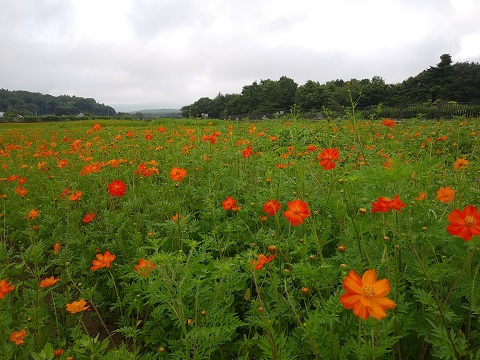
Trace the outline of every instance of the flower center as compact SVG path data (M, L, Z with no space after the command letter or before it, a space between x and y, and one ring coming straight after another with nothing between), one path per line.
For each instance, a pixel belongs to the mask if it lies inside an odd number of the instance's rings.
M466 216L464 220L466 226L470 227L471 226L475 225L476 221L476 220L473 215L472 217L470 214L470 216Z
M372 286L366 285L365 284L362 288L363 292L363 295L367 297L370 297L375 295L375 292Z

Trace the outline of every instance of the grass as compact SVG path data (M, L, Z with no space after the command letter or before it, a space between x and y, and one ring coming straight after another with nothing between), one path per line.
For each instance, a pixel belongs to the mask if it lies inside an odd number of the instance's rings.
M449 213L470 206L480 208L479 118L434 122L396 122L335 120L311 122L296 118L256 122L231 122L211 120L115 121L0 125L0 219L2 224L0 284L0 359L153 359L161 358L230 359L431 359L479 358L480 354L479 258L476 234L468 241L447 231ZM342 283L352 270L361 276L367 269L374 269L379 279L387 279L390 289L386 296L396 304L381 319L361 319L357 310L345 309L339 297L346 293ZM382 197L396 197L407 206L383 212L371 212ZM299 225L285 212L295 199L305 206ZM330 160L334 168L327 170L319 164L324 149L337 149L340 157ZM447 187L455 192L451 201L439 202L436 192ZM269 199L282 204L271 216L262 210ZM108 189L115 180L125 184L125 193ZM170 178L172 168L186 169L186 177ZM72 313L72 306L82 299L86 302ZM55 283L39 286L52 275ZM93 261L100 261L100 267L92 271ZM457 159L467 160L459 169ZM236 203L223 204L230 196Z

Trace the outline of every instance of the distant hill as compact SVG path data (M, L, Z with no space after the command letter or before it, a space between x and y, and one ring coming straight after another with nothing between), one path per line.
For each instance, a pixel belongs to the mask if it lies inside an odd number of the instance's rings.
M145 115L143 116L152 117L176 118L182 117L180 109L143 109L145 110L141 110L130 112L128 112L132 114L141 113Z
M86 115L105 116L113 116L117 114L113 107L98 103L92 98L85 98L74 96L65 95L57 96L26 91L12 91L4 89L0 89L0 112L11 115L34 116L55 115L59 116L68 115L77 115L81 113Z

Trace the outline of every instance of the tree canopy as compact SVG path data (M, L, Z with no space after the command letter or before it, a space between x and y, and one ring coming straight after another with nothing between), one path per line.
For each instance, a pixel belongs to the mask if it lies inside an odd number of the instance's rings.
M85 98L65 95L59 96L54 96L50 95L25 91L12 91L4 89L0 89L0 111L25 116L34 116L55 115L59 116L68 115L77 115L81 113L90 115L103 116L116 115L115 109L109 106L97 103L93 98Z
M329 81L324 84L311 80L300 86L293 79L283 76L278 80L267 79L244 86L240 94L219 94L213 99L203 97L192 104L181 108L183 117L198 116L203 113L213 117L222 117L231 115L283 111L289 111L294 104L302 111L317 111L327 108L338 108L351 106L352 99L359 108L380 105L393 106L402 105L431 103L445 101L480 104L480 63L461 62L453 63L451 55L443 53L437 66L432 66L415 76L396 84L386 84L383 78L375 75L372 79L352 79L345 81L340 79Z

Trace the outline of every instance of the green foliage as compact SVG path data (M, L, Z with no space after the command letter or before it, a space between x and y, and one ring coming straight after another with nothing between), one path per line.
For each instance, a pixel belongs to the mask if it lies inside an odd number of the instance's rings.
M478 235L467 242L446 232L450 212L470 204L478 207L479 189L478 178L479 164L478 119L435 122L406 121L383 126L381 120L362 121L356 106L366 94L359 95L358 84L350 84L350 106L342 109L348 120L304 121L295 104L287 121L221 122L216 120L136 121L81 121L73 123L11 124L0 129L1 174L0 181L1 240L0 245L0 277L16 287L0 300L0 359L52 359L54 349L64 349L64 355L82 359L273 359L419 359L467 356L473 359L479 353L480 331ZM375 269L379 279L387 279L391 287L387 297L397 304L382 320L363 320L344 307L338 298L346 292L342 284L351 269L361 275L368 269ZM283 214L295 198L307 203L310 214L301 225L293 226ZM371 212L379 197L393 198L397 193L406 205L401 211ZM326 171L319 163L324 149L335 148L340 152L334 168ZM111 197L107 186L115 179L126 183L126 195ZM456 191L451 203L442 203L435 198L439 188L449 186ZM109 265L92 271L91 265L108 251L116 256ZM168 176L174 166L187 169L187 176L179 183ZM65 305L84 299L89 310L70 313ZM272 198L281 203L279 211L270 216L262 208ZM24 342L16 346L8 337L25 328ZM230 195L239 208L224 210L222 203ZM457 171L453 165L458 158L469 160L465 168ZM52 276L59 281L48 287L39 284ZM158 170L146 175L141 172L142 164ZM88 224L82 219L91 212L96 215ZM68 198L76 191L83 193L78 200ZM247 146L252 148L252 156L242 156ZM32 209L40 210L36 218L29 214ZM274 86L266 80L257 86Z
M6 118L11 120L18 115L25 116L33 116L37 117L41 116L50 115L62 116L67 115L77 115L80 113L89 114L97 116L112 116L116 114L115 110L112 107L97 103L93 98L85 98L65 95L57 96L47 95L25 91L12 91L4 89L0 89L0 111L7 113Z
M465 62L453 63L450 54L442 54L439 63L398 84L386 84L383 78L379 76L359 80L354 78L346 81L340 79L329 81L324 84L310 80L299 87L292 79L282 76L278 81L267 79L244 86L240 94L219 94L213 99L204 97L182 108L182 117L198 117L203 113L208 113L210 117L229 117L248 114L252 118L273 117L279 110L287 114L294 104L299 107L305 116L310 118L339 117L350 114L352 102L349 95L355 99L358 116L365 118L388 117L402 119L417 117L430 119L451 118L455 116L478 117L480 113L480 85L479 80L480 64Z

